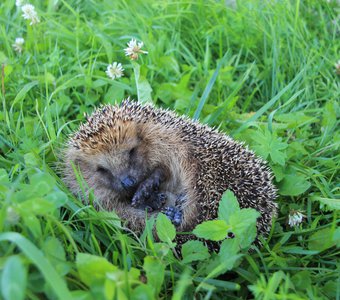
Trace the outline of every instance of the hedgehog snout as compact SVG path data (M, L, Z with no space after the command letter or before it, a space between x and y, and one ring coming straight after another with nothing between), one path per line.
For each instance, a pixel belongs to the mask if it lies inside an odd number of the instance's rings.
M124 189L128 189L127 190L132 188L136 186L137 180L133 176L129 175L127 176L122 178L121 181L120 181Z

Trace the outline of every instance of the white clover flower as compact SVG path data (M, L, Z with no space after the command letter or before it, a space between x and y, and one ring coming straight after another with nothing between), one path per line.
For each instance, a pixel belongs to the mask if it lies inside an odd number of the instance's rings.
M124 70L121 63L113 62L113 63L108 65L106 72L107 76L114 80L114 79L119 78L125 75L123 73Z
M291 210L289 214L288 221L288 225L291 227L293 227L302 223L303 218L307 217L306 216L302 214L302 212L298 210Z
M141 50L144 44L143 42L138 42L134 39L131 40L131 41L127 43L128 46L129 47L124 49L126 57L127 56L129 56L131 60L136 60L138 59L138 55L142 53L142 54L146 54L149 52Z
M24 1L22 0L16 0L15 4L17 7L21 7L22 6Z
M15 39L15 43L13 44L12 45L12 46L16 52L21 53L23 49L24 39L20 37L19 37Z
M335 64L335 72L340 75L340 60L338 60Z
M38 16L34 6L30 4L26 4L21 7L23 14L23 18L31 21L30 24L31 25L32 25L36 24L40 22L40 20Z

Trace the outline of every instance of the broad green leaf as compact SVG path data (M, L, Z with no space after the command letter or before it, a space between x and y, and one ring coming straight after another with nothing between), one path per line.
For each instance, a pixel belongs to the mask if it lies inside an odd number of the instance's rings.
M268 129L265 129L264 133L260 131L255 132L252 138L256 143L253 147L257 153L265 159L270 155L273 162L281 165L285 165L286 155L283 150L287 148L288 144L280 141L282 140L274 135L272 135Z
M180 68L177 60L173 55L169 55L169 52L168 54L161 56L157 61L156 59L157 66L159 69L158 71L164 73L162 74L166 74L170 71L174 72L178 75L180 75L181 74L181 77L187 77L187 74L183 75L181 73ZM187 86L189 79L189 77L186 81L186 85L184 85L184 87ZM181 78L181 81L183 81L183 78Z
M32 153L26 153L24 156L25 165L27 166L34 167L38 167L40 164L39 159L38 159L36 154Z
M35 238L37 238L41 237L42 233L41 226L39 219L36 216L29 212L26 213L28 214L22 216L24 223Z
M181 251L183 259L182 262L185 263L190 263L193 261L198 261L207 259L210 255L207 247L203 245L204 244L200 241L190 240L192 241L188 241L182 245Z
M56 183L54 178L48 174L46 173L40 172L36 174L35 174L30 177L30 184L32 189L36 195L37 196L41 196L45 195L53 189Z
M240 210L239 204L233 192L229 190L225 191L219 204L218 213L218 218L227 222L228 223L231 215Z
M339 281L333 280L335 281L330 281L326 282L322 289L323 293L328 297L324 299L337 299L339 295Z
M107 261L105 258L89 254L82 253L78 253L76 259L76 264L77 268L80 278L83 282L89 286L104 280L106 277L106 273L116 271L118 268Z
M55 208L58 208L66 204L68 199L67 195L63 192L59 190L58 190L50 192L45 198L50 202L48 203L52 203Z
M164 214L160 213L159 213L156 220L156 228L157 234L160 240L166 243L171 244L172 244L171 241L175 238L176 234L176 230L174 225L171 222Z
M170 105L172 100L176 97L174 96L175 92L176 86L174 83L170 83L166 82L167 83L161 83L158 88L156 96L156 98L161 100L164 103L169 106Z
M239 245L242 249L248 247L255 240L256 236L256 220L261 214L255 210L250 208L247 208L233 214L230 218L231 231L233 232L239 243Z
M104 296L105 294L105 299L114 299L114 296L117 290L117 283L109 278L106 278L104 282L103 290ZM103 284L99 283L99 287L101 287L101 285ZM91 288L93 289L92 286Z
M122 86L112 85L108 90L104 97L104 102L107 103L111 103L115 100L119 100L124 98L124 94L125 90L124 86Z
M308 151L305 148L303 144L299 141L300 142L296 141L290 143L288 148L287 149L287 158L290 159L295 158L297 159L302 157L306 155L308 155Z
M99 278L94 281L91 285L91 290L98 289L104 293L106 299L112 299L111 295L115 294L117 299L128 300L129 298L127 296L126 291L131 288L131 286L140 283L140 270L135 268L131 267L129 272L122 270L118 269L114 271L104 271L105 275L104 282L104 288L103 285L103 280Z
M155 243L151 246L153 246L153 250L154 250L157 256L157 257L161 257L163 258L172 254L171 250L172 249L170 248L175 246L175 244L171 244L169 245L168 243L158 242L159 243Z
M225 258L231 257L238 253L241 250L239 246L238 242L236 238L229 238L231 239L226 239L222 242L220 246L220 250L218 254L220 257Z
M118 300L130 300L127 296L125 292L126 291L121 288L118 288L117 290L116 297L114 297Z
M340 227L338 227L335 231L333 236L333 240L336 244L337 247L340 247Z
M55 266L57 272L61 275L65 275L69 272L71 268L69 263L66 260L65 250L62 244L57 238L53 237L49 237L43 244L42 246L42 250L51 263Z
M20 185L21 189L15 192L12 197L12 201L17 203L21 203L33 198L37 198L39 193L37 193L34 187L33 188L31 184L22 184Z
M140 270L133 267L132 266L127 274L124 270L122 270L118 269L115 265L116 270L114 271L106 271L106 278L110 280L118 285L122 287L123 286L127 287L128 284L139 281L140 274ZM96 281L97 284L102 284L102 283L101 279L100 281Z
M215 278L220 275L225 273L229 270L233 269L239 258L240 258L244 255L238 253L240 249L238 245L238 241L235 239L225 239L221 244L219 254L212 259L208 260L207 259L207 263L205 267L205 272L207 278Z
M207 239L205 240L219 241L225 239L227 236L228 232L231 228L231 226L227 224L224 220L213 220L211 221L206 221L196 226L196 227L193 231L193 232L197 237Z
M242 230L249 226L251 225L249 224L256 224L257 219L260 215L260 213L254 209L250 208L244 208L246 209L242 209L239 211L234 213L230 218L230 223L232 226L232 231L234 232L236 228L240 234L241 232L242 234Z
M315 116L311 116L307 115L302 111L298 111L296 112L292 112L281 114L275 114L274 119L277 121L288 124L289 126L289 128L296 128L301 124L313 122L313 121L315 118Z
M151 286L143 284L141 284L134 289L131 296L131 300L146 300L155 299L154 295L153 294L153 290Z
M23 264L21 260L18 256L10 256L6 261L3 268L1 279L1 287L2 295L5 300L18 300L25 299L25 294L27 282L27 271Z
M314 195L316 196L311 196L310 198L312 201L316 201L320 202L320 208L322 209L339 210L340 210L340 199L325 198L325 197L318 196Z
M311 287L311 275L309 271L305 270L297 273L292 276L292 281L294 282L294 286L300 288L302 291Z
M289 175L286 175L282 181L280 183L279 193L282 195L291 196L296 196L301 194L305 192L311 185L303 175L293 174Z
M285 177L284 168L285 167L278 165L274 165L272 166L271 167L271 168L274 174L275 178L276 181L278 182L283 181L281 180Z
M146 256L144 259L144 263L143 268L146 274L147 280L147 285L151 287L154 292L154 297L158 297L162 285L164 280L165 269L165 265L158 259L156 257Z
M189 100L181 98L180 98L175 101L174 109L177 111L184 111L188 106L190 102L190 98Z
M41 215L49 213L54 211L56 208L52 203L42 198L32 198L34 199L27 200L19 204L18 207L21 212L22 215L26 215L27 216L30 214Z
M128 276L131 281L135 281L139 280L140 276L140 272L141 273L139 269L132 267L131 267L129 271ZM124 271L121 272L124 274Z
M70 299L75 300L93 300L93 296L91 295L91 291L85 290L87 291L79 290L73 290L71 293L72 298Z
M338 241L334 240L333 235L334 237L335 232L333 229L329 228L325 228L317 231L309 237L308 245L308 249L312 250L323 251L330 248L339 243L339 239Z
M223 268L223 273L227 271L232 269L235 265L238 259L243 256L243 254L239 254L240 249L238 240L234 238L235 239L227 239L223 241L220 247L220 250L218 254L220 258L220 270L219 275L221 271Z

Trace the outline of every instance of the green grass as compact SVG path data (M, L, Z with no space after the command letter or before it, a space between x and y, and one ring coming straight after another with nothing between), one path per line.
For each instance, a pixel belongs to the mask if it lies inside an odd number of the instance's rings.
M339 156L340 137L339 116L340 82L334 65L340 58L339 2L318 0L298 1L238 1L236 8L225 5L225 1L63 1L33 1L42 22L33 26L23 19L14 1L6 0L0 2L0 63L2 70L0 129L0 299L223 299L340 299ZM224 247L226 261L221 263L217 254L209 254L202 244L194 244L197 254L188 248L183 260L174 253L171 233L160 242L152 241L151 222L140 238L122 229L120 220L112 213L95 211L91 205L84 206L62 183L58 166L59 150L66 138L95 107L103 103L115 103L128 96L141 101L150 101L150 94L156 106L166 107L219 128L236 139L244 141L261 156L267 159L275 174L275 182L279 190L279 213L269 237L262 248L254 247L251 252ZM123 49L132 37L144 42L148 55L144 55L134 64L125 56ZM106 66L114 61L122 62L126 75L114 82L105 75ZM291 210L301 210L305 216L300 226L288 227L287 220ZM16 37L23 37L25 42L22 54L15 53L12 46ZM168 225L158 220L157 229Z

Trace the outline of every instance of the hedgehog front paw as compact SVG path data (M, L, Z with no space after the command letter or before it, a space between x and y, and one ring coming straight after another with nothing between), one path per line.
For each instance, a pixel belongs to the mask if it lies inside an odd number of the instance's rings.
M162 212L166 215L175 226L179 226L180 225L182 221L182 217L183 215L182 210L176 207L172 207L172 206L170 207L165 207Z
M156 194L156 195L147 201L147 204L155 210L159 210L163 207L166 202L167 198L166 194L161 192L161 193Z
M160 210L164 205L167 199L167 198L166 194L161 192L161 193L151 195L151 197L137 207L135 207L143 210L147 210L149 212L151 212L155 210Z
M158 192L160 185L165 179L165 175L164 171L160 168L156 168L150 176L144 181L140 184L132 199L131 205L134 207L138 207L148 202L155 204L154 202L158 203L159 197L159 193L155 198L154 196L155 192ZM151 197L151 202L150 200Z

